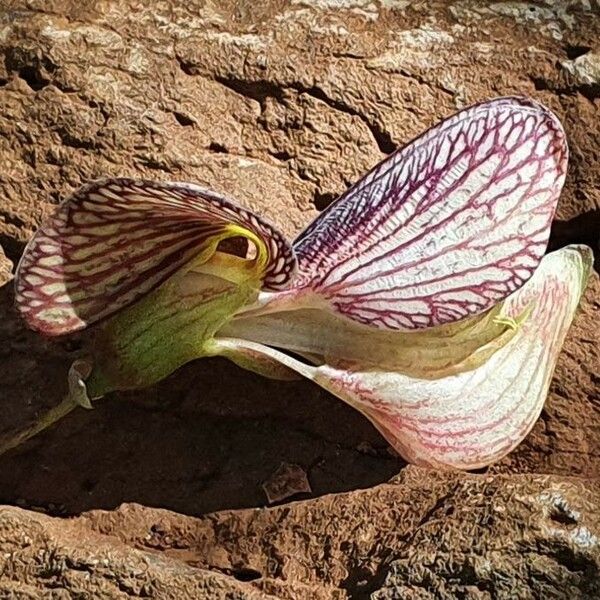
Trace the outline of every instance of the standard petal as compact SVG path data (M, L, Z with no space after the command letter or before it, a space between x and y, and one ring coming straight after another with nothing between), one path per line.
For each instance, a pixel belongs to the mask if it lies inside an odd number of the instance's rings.
M125 179L113 179L90 183L61 205L36 233L28 245L19 265L16 278L16 305L30 327L47 335L60 335L81 329L112 314L133 303L157 287L178 270L191 263L205 262L212 256L221 240L233 237L245 237L255 246L256 254L252 261L260 272L263 288L273 290L286 288L295 268L295 258L289 244L275 228L261 218L211 190L184 183L164 183Z
M570 246L545 256L529 283L508 298L504 306L505 316L516 318L530 306L531 313L518 328L516 335L481 365L471 370L433 380L413 377L390 371L364 368L355 362L310 366L271 348L250 342L254 350L262 352L311 379L364 413L403 457L414 464L471 469L489 464L501 458L517 446L530 430L541 412L560 350L584 289L593 259L591 250L584 246Z
M380 329L413 330L453 322L487 310L523 285L531 276L544 253L554 212L566 175L568 152L564 132L556 116L544 107L526 98L501 98L473 106L445 120L378 165L334 203L299 236L294 245L300 263L293 290L273 299L273 306L288 304L326 306L351 319Z

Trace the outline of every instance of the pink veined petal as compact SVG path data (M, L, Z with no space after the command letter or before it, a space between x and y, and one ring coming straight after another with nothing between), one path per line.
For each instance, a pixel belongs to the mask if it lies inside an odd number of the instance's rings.
M212 191L192 184L155 182L127 179L108 179L87 184L61 205L36 233L26 248L17 271L15 301L18 309L30 327L47 335L60 335L81 329L112 314L136 301L154 289L201 252L205 244L234 225L251 232L264 242L268 256L263 281L263 289L276 290L286 288L297 266L294 254L288 242L275 228L257 215Z
M568 152L564 132L555 114L530 99L501 98L473 106L445 120L379 164L315 220L293 243L299 262L299 274L294 283L294 298L313 296L314 304L324 303L350 319L382 329L414 330L451 322L485 311L523 285L530 277L544 253L554 212L566 175Z
M495 462L513 450L527 435L538 418L544 404L556 362L585 286L593 258L589 247L571 246L547 255L530 281L505 302L506 316L515 317L529 305L534 308L513 339L493 355L487 362L473 370L435 380L413 378L397 373L362 371L358 365L342 369L326 365L318 368L314 380L350 403L366 415L405 459L416 464L473 469Z
M436 379L414 377L383 368L365 367L356 362L311 366L278 350L255 342L235 340L235 344L279 362L315 382L366 415L394 448L407 460L420 465L472 469L487 465L505 456L521 442L533 426L542 409L560 350L576 310L593 261L592 251L584 246L569 246L546 256L528 283L508 298L504 306L505 316L515 318L531 305L531 312L512 339L477 368ZM226 348L234 341L216 339Z

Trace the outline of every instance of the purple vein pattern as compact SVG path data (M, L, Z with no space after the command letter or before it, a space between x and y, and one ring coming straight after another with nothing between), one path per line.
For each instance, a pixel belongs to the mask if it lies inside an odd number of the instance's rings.
M28 245L19 266L16 281L16 305L30 327L48 335L58 335L77 330L108 316L137 300L158 286L177 270L196 257L211 237L223 233L229 224L236 224L252 232L264 241L268 254L268 262L263 280L264 289L277 290L286 287L295 270L296 262L290 245L276 229L259 217L214 192L190 184L176 183L160 183L126 179L111 179L92 183L84 187L59 207L37 232Z
M339 313L356 321L383 329L413 330L456 321L488 309L524 284L531 276L544 253L554 212L566 175L568 152L564 132L556 116L534 101L518 98L501 98L470 107L445 120L379 164L332 205L298 237L294 245L300 269L294 286L298 294L311 290L323 298Z

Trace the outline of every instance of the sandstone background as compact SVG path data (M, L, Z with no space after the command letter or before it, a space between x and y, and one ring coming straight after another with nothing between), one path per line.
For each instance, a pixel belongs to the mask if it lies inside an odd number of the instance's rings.
M0 558L0 598L502 598L600 598L600 281L594 274L562 354L546 407L533 432L515 452L481 474L441 474L404 466L361 415L308 383L272 383L218 360L189 365L152 390L109 397L91 411L81 411L0 460ZM512 2L376 0L160 1L0 0L0 243L8 259L0 258L0 278L7 278L7 259L16 264L28 238L52 207L86 180L107 175L194 181L225 192L275 221L288 235L294 235L345 188L388 153L461 106L498 95L525 94L544 102L562 118L570 141L571 163L550 246L579 242L598 248L600 236L600 3L596 0ZM67 368L80 347L79 339L49 343L26 331L12 312L11 285L0 289L0 433L22 425L62 396ZM297 502L268 509L262 485L283 462L302 466L313 489Z

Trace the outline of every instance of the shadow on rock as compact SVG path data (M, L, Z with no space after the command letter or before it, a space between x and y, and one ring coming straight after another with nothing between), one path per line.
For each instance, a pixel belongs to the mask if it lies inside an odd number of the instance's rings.
M307 382L282 383L270 381L242 370L222 359L209 359L188 365L157 386L137 392L115 394L98 401L94 410L78 409L48 430L0 458L0 502L41 507L52 513L75 513L93 508L112 508L126 501L169 508L189 515L215 510L266 505L262 484L284 463L299 464L307 473L314 495L364 488L385 481L400 470L404 463L387 452L387 444L360 414ZM49 341L25 330L10 307L13 293L6 287L0 293L1 308L8 316L0 326L0 346L4 355L0 369L5 396L0 431L5 432L23 425L59 401L66 389L66 374L81 345L81 340Z

